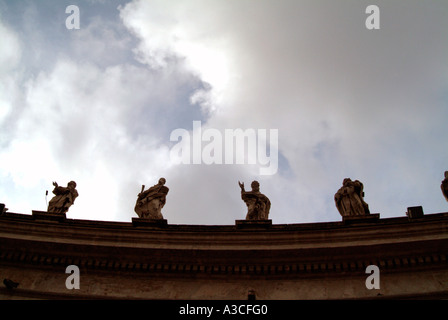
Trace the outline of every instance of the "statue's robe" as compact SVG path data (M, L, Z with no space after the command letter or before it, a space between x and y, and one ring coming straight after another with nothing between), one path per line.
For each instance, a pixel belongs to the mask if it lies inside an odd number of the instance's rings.
M368 205L363 199L363 187L362 183L357 180L353 181L350 181L350 183L341 187L337 192L334 197L336 206L342 217L343 216L355 216L371 214L369 209Z
M270 200L263 194L259 192L250 191L248 192L242 191L241 195L242 199L246 204L248 208L248 212L246 216L246 220L267 220L269 213L271 205Z
M162 185L158 184L139 194L136 203L134 210L140 218L159 219L163 219L163 215L161 214L161 210L166 202L166 196L170 188Z
M71 189L68 187L63 187L59 186L54 188L53 193L55 195L49 202L47 212L56 213L66 213L71 205L73 204L75 200L78 196L78 193L76 189Z
M444 196L447 201L448 201L448 179L444 179L441 184L441 189Z

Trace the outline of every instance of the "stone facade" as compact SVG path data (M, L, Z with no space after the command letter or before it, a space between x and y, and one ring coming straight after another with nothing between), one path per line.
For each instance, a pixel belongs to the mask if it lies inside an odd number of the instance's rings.
M0 281L7 279L18 283L17 288L0 287L0 299L198 299L247 299L249 294L258 299L372 299L395 298L448 298L448 213L429 214L382 219L377 215L368 218L346 219L336 222L273 225L270 220L259 223L236 221L235 225L219 226L189 225L171 225L165 222L141 221L134 218L132 223L68 219L65 215L55 215L36 211L31 215L4 212L0 217ZM379 269L379 289L367 289L366 284L366 267L375 264ZM67 289L66 281L70 275L65 270L70 264L79 267L80 289Z

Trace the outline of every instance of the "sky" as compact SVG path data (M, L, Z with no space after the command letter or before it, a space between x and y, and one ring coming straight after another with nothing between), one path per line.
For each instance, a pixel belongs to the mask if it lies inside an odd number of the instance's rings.
M64 186L71 180L76 181L79 196L67 214L67 218L127 222L137 216L133 209L142 185L150 187L164 176L169 192L162 213L169 224L231 225L246 216L247 208L241 198L238 181L244 182L248 191L252 180L260 181L260 189L271 201L270 217L274 224L340 221L341 217L335 206L334 195L346 177L364 183L365 200L373 213L380 213L381 218L405 216L407 207L422 206L425 213L448 212L448 205L439 188L448 164L448 1L413 1L348 0L328 1L274 0L52 1L0 0L0 200L11 212L31 214L32 210L46 210L55 181ZM170 152L180 140L169 139L175 129L184 129L193 136L193 121L200 121L202 131L223 133L227 130L277 131L278 138L265 145L278 156L278 169L272 174L260 174L261 162L209 164L177 163ZM366 22L372 15L365 10L371 4L379 8L379 29L367 29ZM79 29L66 27L76 19L66 8L71 5L79 7ZM201 150L209 143L202 135Z

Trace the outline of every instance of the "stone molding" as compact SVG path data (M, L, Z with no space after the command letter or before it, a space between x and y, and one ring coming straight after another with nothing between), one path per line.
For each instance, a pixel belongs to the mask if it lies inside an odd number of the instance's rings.
M266 221L259 225L254 222L220 226L192 225L171 225L164 221L143 221L136 218L131 222L116 222L81 220L48 216L45 212L29 215L6 212L0 216L0 269L4 277L21 283L15 291L0 290L0 297L61 298L127 298L178 299L239 298L247 296L247 290L254 288L260 299L339 298L377 297L378 293L365 289L366 267L373 264L381 269L382 293L387 297L428 295L432 297L447 297L448 265L448 213L428 214L416 219L405 217L367 220L347 223L343 221L331 222L276 225ZM78 266L81 273L81 290L71 291L65 288L66 268L69 264Z
M235 224L237 229L252 229L250 230L257 229L265 229L263 230L269 229L272 225L272 220L268 219L270 220L235 220Z
M137 227L139 226L155 228L164 228L168 225L166 219L157 219L137 218L132 218L132 225Z
M33 218L36 220L42 220L55 221L62 222L66 220L66 214L64 213L52 213L44 211L39 211L33 210L32 213Z
M393 272L405 268L445 268L447 263L448 245L448 213L428 215L416 222L410 221L407 217L384 219L372 218L359 224L342 222L288 225L272 225L270 220L260 224L237 221L235 226L208 226L168 225L166 221L144 221L135 218L131 223L121 223L66 219L57 219L45 213L33 212L33 216L8 213L0 217L0 263L61 267L73 264L93 270L144 272L173 275L214 275L299 277L314 274L337 274L344 271L363 273L367 265L374 264Z
M379 220L380 216L380 214L379 213L375 213L373 214L362 215L356 216L344 216L343 218L343 222L346 224L368 223L376 222Z

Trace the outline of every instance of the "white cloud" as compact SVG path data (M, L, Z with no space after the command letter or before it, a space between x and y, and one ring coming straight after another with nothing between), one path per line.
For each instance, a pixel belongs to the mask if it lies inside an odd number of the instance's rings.
M406 170L397 170L397 166L413 172L432 166L430 154L440 151L435 142L430 149L425 141L434 137L429 133L435 124L439 132L443 127L439 118L446 114L434 95L441 94L446 87L440 68L445 68L441 52L448 52L447 45L440 45L440 38L426 37L446 25L441 14L413 3L410 10L421 10L416 20L401 20L399 8L391 3L382 5L384 27L375 34L365 28L363 3L325 3L284 1L279 3L241 1L224 4L207 1L191 1L186 5L180 2L154 2L134 1L120 12L125 23L141 40L138 51L141 60L154 67L164 67L175 57L184 59L189 67L212 86L207 95L197 94L214 113L208 120L208 126L216 128L279 128L280 150L288 161L294 176L289 179L274 177L268 182L274 184L285 183L295 191L289 198L280 200L286 204L282 213L290 219L320 220L331 219L337 213L332 202L334 193L346 176L365 181L366 194L373 210L380 208L385 216L401 215L412 196L392 199L381 192L386 180L391 190L405 189L411 194L413 187L403 185L403 181L413 181ZM298 204L302 211L314 213L307 217L296 217L291 213ZM416 33L402 38L403 26L408 26ZM435 195L422 204L432 206L435 199L440 207L442 202ZM433 24L422 18L429 10L434 18ZM389 15L401 23L390 25ZM420 139L417 145L410 144L408 139ZM426 149L427 155L422 155L418 148ZM420 183L436 183L423 178ZM446 151L441 151L444 159L448 156ZM213 99L219 95L224 99Z
M2 44L0 47L0 124L2 123L11 111L12 105L8 102L16 97L18 89L16 82L20 76L19 70L17 70L21 57L22 49L20 41L15 32L6 26L0 21L0 34L2 38ZM0 137L0 142L3 140Z
M2 45L0 49L0 72L5 73L9 70L15 69L17 65L20 60L21 56L21 47L20 42L16 34L9 28L0 22L0 33L2 36Z
M141 40L135 51L139 60L154 68L164 68L176 59L182 60L186 68L199 76L202 81L211 85L214 89L208 92L208 96L204 99L205 92L201 90L194 95L193 102L201 102L205 111L215 111L215 108L226 102L226 97L229 93L229 84L238 74L232 63L233 58L231 47L233 43L228 38L224 31L227 25L222 14L226 9L222 2L193 1L188 3L159 1L146 2L142 1L128 3L121 11L120 15L125 25L137 35ZM200 14L205 10L206 14Z
M162 81L146 69L128 65L120 65L109 67L104 70L87 63L77 63L70 60L59 60L50 72L42 72L34 79L29 79L26 84L27 91L23 93L27 104L16 121L16 127L7 146L1 150L0 165L5 177L10 176L16 187L26 188L23 192L29 193L52 188L51 181L56 180L61 186L74 179L77 183L80 196L70 211L71 217L102 220L129 220L133 212L133 204L125 199L117 201L123 194L129 196L127 188L135 188L134 193L138 193L139 183L155 179L157 172L163 172L169 164L168 148L160 143L161 134L158 132L157 117L164 113L158 105L160 91L168 93L173 83L178 82L180 74L173 74L178 80L172 81L168 78ZM145 131L141 131L137 134L133 132L133 127L148 126ZM30 211L29 207L22 207L17 210ZM141 117L131 117L137 112ZM147 90L149 84L152 90Z
M130 221L136 197L143 183L148 187L164 176L170 189L163 213L170 223L233 224L234 219L243 219L246 211L237 182L259 180L263 191L272 201L271 218L277 223L285 223L340 220L332 198L345 177L362 180L371 210L389 216L403 215L407 206L423 205L426 212L443 211L446 207L439 189L448 158L446 123L448 94L446 58L448 49L442 30L448 30L441 3L426 7L411 1L404 13L397 4L381 2L382 28L372 32L365 28L365 4L361 2L266 1L191 1L134 1L118 8L123 25L115 25L116 20L94 16L87 20L85 10L80 33L71 33L65 49L51 55L54 59L35 74L15 72L20 64L26 70L36 70L32 59L19 63L9 51L0 51L0 55L16 68L5 70L0 98L8 109L8 133L0 142L0 173L9 186L0 188L0 194L11 210L26 212L22 198L27 197L31 208L41 207L43 190L50 188L53 179L62 185L73 179L78 183L79 197L68 216L89 219ZM249 165L172 165L169 158L170 132L178 127L191 130L192 120L203 120L203 127L219 129L279 129L280 167L275 176L259 176L258 167ZM17 34L8 29L10 41L17 52L23 50ZM45 46L37 42L41 56ZM126 33L125 26L137 39Z

